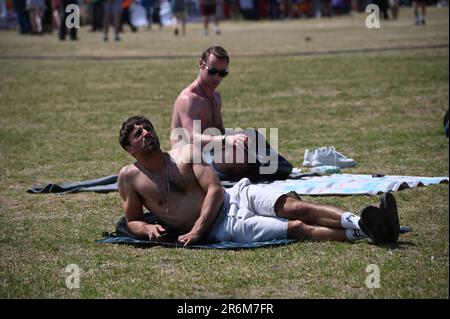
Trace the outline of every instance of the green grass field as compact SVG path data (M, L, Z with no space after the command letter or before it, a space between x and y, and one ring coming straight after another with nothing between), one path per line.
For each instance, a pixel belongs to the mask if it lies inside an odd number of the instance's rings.
M381 173L394 175L449 176L449 142L443 133L442 119L449 104L449 9L428 8L427 27L414 27L411 8L401 9L399 21L382 21L381 29L365 29L365 14L329 19L295 20L276 22L223 22L221 36L202 37L200 25L188 25L187 37L174 37L170 28L124 34L122 43L101 42L101 34L88 32L88 26L81 29L78 42L59 42L56 35L39 37L18 36L15 31L0 31L0 298L449 298L449 184L404 190L396 193L402 225L413 226L413 232L402 236L396 246L373 246L367 239L354 244L327 242L322 243L300 242L286 246L235 251L153 248L147 249L94 243L104 231L113 231L115 223L122 214L118 194L31 195L25 192L28 187L55 182L79 181L113 174L133 160L118 145L118 131L123 119L139 113L151 118L160 136L163 148L168 149L171 107L180 90L196 77L196 58L208 45L223 45L231 55L230 74L221 85L225 127L275 127L279 129L279 151L300 168L305 148L330 145L357 161L357 167L345 169L345 173ZM305 200L338 206L357 212L366 204L378 204L378 198L369 196L335 197L304 197ZM81 269L80 289L67 289L65 266L76 263ZM380 268L380 288L370 289L365 285L369 263ZM311 52L347 51L352 49L375 49L368 52L317 54ZM377 49L403 47L403 49L382 51Z

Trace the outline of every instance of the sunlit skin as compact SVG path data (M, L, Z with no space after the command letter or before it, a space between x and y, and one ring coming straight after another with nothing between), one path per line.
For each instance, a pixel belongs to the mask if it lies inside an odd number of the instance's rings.
M138 162L125 166L119 171L118 186L123 208L131 232L137 236L146 237L154 241L161 241L166 230L160 225L149 225L144 220L143 207L149 210L163 222L185 234L178 237L178 241L186 246L198 241L214 222L219 212L224 199L224 191L217 176L210 166L204 163L192 163L196 153L201 151L190 144L174 149L167 153L160 150L158 137L152 126L146 125L135 125L134 129L128 134L130 145L125 148ZM275 211L277 216L289 219L287 238L317 240L346 240L345 230L341 228L340 222L343 211L337 208L304 202L284 195L279 198L275 205Z
M225 133L222 116L222 106L221 95L216 90L224 78L218 74L212 75L208 74L208 68L224 71L229 69L227 60L217 58L214 54L210 54L205 62L200 59L198 63L199 72L197 78L187 87L180 93L173 107L171 129L179 128L183 128L188 131L191 143L194 140L194 133L193 120L201 120L201 133L208 128L217 128L223 136ZM215 165L223 172L232 175L244 175L248 168L245 156L244 163L237 163L236 159L233 163L224 163L224 159ZM237 154L236 147L242 147L247 143L248 137L244 134L226 135L226 144L234 146L233 154ZM201 141L202 147L212 142L222 146L222 137L203 134L195 136L197 140ZM171 144L172 148L179 145L178 140L171 140Z

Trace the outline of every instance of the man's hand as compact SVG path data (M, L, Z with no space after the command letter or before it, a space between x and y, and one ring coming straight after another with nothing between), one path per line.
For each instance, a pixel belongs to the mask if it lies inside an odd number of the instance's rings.
M242 146L245 144L247 144L248 140L248 136L244 134L238 133L240 134L228 135L225 138L225 143L229 145L238 146L244 147Z
M192 232L188 232L190 233L187 233L178 237L178 242L182 243L185 246L187 246L196 242L200 239L200 237L199 235Z
M145 228L146 232L150 241L157 242L163 241L166 230L165 228L160 225L151 225L149 224L145 226Z

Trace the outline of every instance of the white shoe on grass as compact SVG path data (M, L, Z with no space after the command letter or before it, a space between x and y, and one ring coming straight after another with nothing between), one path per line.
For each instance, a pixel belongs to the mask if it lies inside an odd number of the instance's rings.
M311 167L312 165L312 151L311 151L308 149L306 149L304 155L304 157L303 166L307 167Z
M352 167L356 164L354 159L348 158L342 154L336 151L334 147L323 147L316 149L312 152L311 157L311 167L329 165L343 168L346 167Z

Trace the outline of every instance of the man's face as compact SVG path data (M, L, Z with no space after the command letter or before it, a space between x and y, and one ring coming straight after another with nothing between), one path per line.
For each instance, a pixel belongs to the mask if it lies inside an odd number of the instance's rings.
M151 125L143 123L145 124L136 125L132 131L128 136L130 144L127 149L135 158L137 154L145 155L151 153L155 151L160 150L160 142L158 137L154 129Z
M224 75L228 74L228 64L226 60L217 58L217 57L211 53L206 61L200 61L200 67L201 77L204 82L211 87L215 89L219 86L221 82L224 77Z

